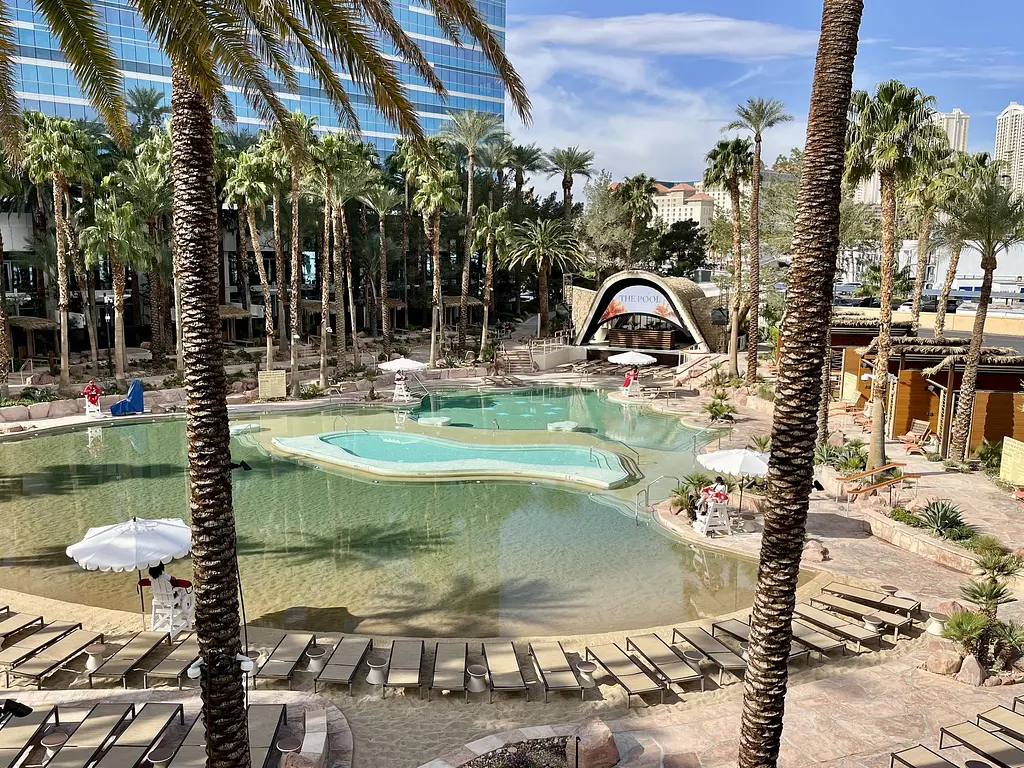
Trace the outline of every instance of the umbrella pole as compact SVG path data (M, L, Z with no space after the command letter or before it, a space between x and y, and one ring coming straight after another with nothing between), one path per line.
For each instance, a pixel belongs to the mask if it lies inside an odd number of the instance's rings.
M146 631L145 618L145 605L143 589L140 583L142 578L141 575L141 570L137 570L138 581L137 582L137 587L140 597L141 614L142 624L142 630Z

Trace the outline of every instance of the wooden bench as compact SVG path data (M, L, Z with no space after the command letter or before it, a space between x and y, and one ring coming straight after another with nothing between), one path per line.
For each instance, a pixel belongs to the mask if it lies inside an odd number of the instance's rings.
M863 488L850 491L845 491L847 498L847 508L851 502L851 497L869 493L883 489L888 489L890 496L890 505L892 501L892 490L897 486L902 490L904 481L909 480L919 481L921 474L903 474L901 476L877 483Z
M906 466L905 462L893 462L871 470L867 470L850 476L837 478L838 489L836 497L838 503L840 495L846 492L844 488L846 483L873 477L877 473L888 471Z

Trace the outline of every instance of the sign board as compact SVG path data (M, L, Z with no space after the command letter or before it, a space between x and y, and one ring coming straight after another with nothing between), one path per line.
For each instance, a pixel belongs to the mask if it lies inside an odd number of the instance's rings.
M258 372L258 395L260 400L281 399L287 397L287 372L283 370L274 370L272 371L262 371Z
M856 374L844 371L843 376L841 399L845 402L856 402L856 398L858 393L858 379Z
M683 328L682 322L664 293L656 288L643 285L635 285L621 290L611 299L599 322L603 322L618 316L628 314L642 314L658 316Z
M1024 443L1007 436L1003 438L1003 445L1000 469L1000 478L1005 481L1017 485L1024 485Z

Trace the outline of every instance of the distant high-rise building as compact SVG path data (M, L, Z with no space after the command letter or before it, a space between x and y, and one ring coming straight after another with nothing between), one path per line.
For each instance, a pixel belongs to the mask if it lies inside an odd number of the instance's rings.
M932 117L933 121L946 131L950 146L954 151L967 152L968 127L970 116L964 113L958 107L950 112L935 112Z
M995 159L1004 163L1003 172L1009 186L1015 191L1024 193L1024 107L1013 101L997 116L997 129L995 145Z

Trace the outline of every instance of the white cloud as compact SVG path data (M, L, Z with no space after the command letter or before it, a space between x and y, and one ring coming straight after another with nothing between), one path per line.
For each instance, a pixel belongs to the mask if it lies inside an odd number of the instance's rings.
M761 61L783 56L804 56L814 51L816 34L765 23L694 14L649 14L592 20L574 16L522 17L510 19L508 53L526 81L533 104L533 124L526 129L508 108L508 129L518 142L535 143L546 149L576 145L596 152L595 167L606 169L618 178L642 172L664 180L694 180L703 174L705 153L723 136L720 128L734 116L734 95L720 92L731 84L699 83L686 57L714 57L732 62ZM769 165L777 155L803 143L806 122L803 116L766 134L763 158ZM766 67L759 63L748 67L732 84L761 78ZM558 180L533 179L539 193L561 189Z

